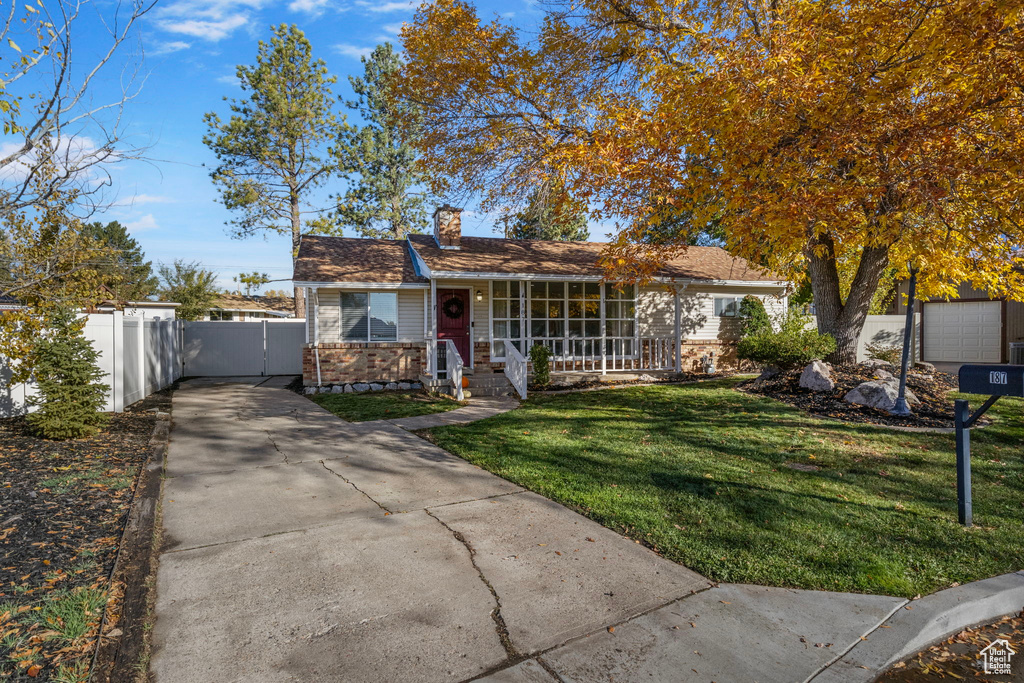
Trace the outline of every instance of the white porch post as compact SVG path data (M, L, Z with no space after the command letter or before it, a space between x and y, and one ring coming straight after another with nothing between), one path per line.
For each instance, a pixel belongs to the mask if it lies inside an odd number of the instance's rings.
M429 373L432 379L437 379L437 338L436 281L431 277L430 284L430 300L428 304L429 316L428 322L429 326L429 336L430 344L428 345L429 357Z
M678 374L682 372L681 363L681 301L679 289L677 285L674 289L674 330L675 352L675 370Z
M599 283L600 300L599 309L600 307L601 357L601 375L607 374L607 360L606 337L606 317L605 284L603 282Z
M313 298L314 336L313 342L314 344L314 351L317 375L317 387L322 386L322 381L319 351L319 345L320 341L319 334L319 288L311 288Z

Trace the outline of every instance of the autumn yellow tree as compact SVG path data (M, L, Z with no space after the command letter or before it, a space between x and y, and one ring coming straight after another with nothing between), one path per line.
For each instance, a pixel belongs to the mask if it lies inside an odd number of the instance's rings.
M926 297L947 297L965 280L993 295L1024 299L1021 249L1024 240L1024 5L1004 0L852 0L830 3L806 0L596 0L550 5L539 33L526 35L497 20L485 24L462 0L437 0L424 6L402 34L408 57L405 91L420 102L425 115L424 161L448 186L480 193L485 206L522 193L538 173L553 177L624 227L605 259L610 275L642 278L686 242L688 233L716 223L724 232L729 249L787 278L809 272L821 330L837 338L836 362L854 362L858 338L881 275L891 268L900 276L919 268L919 292ZM669 239L650 240L665 224L685 226Z

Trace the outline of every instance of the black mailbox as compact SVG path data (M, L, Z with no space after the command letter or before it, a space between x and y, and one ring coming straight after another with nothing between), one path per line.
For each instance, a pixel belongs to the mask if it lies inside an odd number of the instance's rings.
M1001 396L1024 397L1024 365L962 365L959 371L959 391L963 393L978 394L993 396Z

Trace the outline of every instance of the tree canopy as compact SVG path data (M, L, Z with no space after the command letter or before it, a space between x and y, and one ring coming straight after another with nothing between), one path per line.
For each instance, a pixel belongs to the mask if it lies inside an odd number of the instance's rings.
M180 303L181 305L176 311L176 318L188 321L201 320L209 313L213 302L220 291L216 284L216 274L203 268L199 263L177 259L171 265L163 264L158 268L161 281L161 297L167 301Z
M500 221L506 238L566 241L583 241L589 238L586 208L573 200L563 188L552 187L550 183L544 183L530 191L526 201L526 205L520 210L505 216Z
M610 274L641 278L689 241L684 233L666 242L647 237L684 214L696 228L719 222L729 250L787 279L809 272L821 330L837 338L834 360L849 362L880 278L890 267L902 278L911 263L920 268L919 287L925 297L950 296L964 280L994 295L1024 299L1024 275L1018 250L1024 243L1024 111L1024 7L1013 1L852 0L827 4L797 0L741 3L699 0L593 0L550 4L539 34L529 37L498 21L481 23L473 7L461 0L436 0L423 6L402 35L409 58L403 81L424 110L424 162L446 185L480 193L485 205L522 194L538 172L562 182L574 195L596 207L597 217L615 218L624 228L606 261Z
M153 271L152 263L146 260L141 247L137 241L129 235L125 227L116 221L104 223L98 221L84 224L82 234L110 250L110 260L98 268L107 286L115 292L122 299L128 301L140 301L155 293L159 286L159 281Z
M425 178L416 166L418 151L414 145L420 135L421 119L419 107L410 100L399 96L393 89L401 64L390 42L376 47L368 57L363 57L364 76L348 78L357 99L344 102L346 106L360 115L366 123L362 126L347 126L339 136L337 150L341 172L351 182L351 187L337 199L337 217L342 227L352 227L363 237L402 239L406 234L423 232L429 223L426 209Z

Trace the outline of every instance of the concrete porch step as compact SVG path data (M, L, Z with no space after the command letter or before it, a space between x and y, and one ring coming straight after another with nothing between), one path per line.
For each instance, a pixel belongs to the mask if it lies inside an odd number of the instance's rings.
M474 397L485 397L508 396L512 391L512 387L509 385L501 387L472 387L466 390Z
M488 387L496 387L509 386L508 379L502 374L485 374L483 375L464 375L468 380L469 388Z

